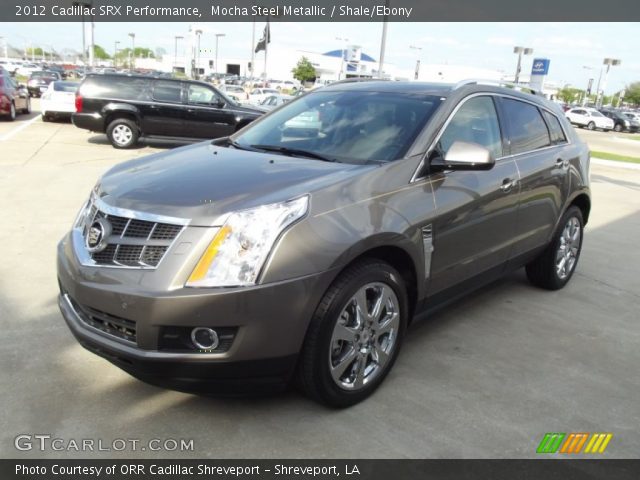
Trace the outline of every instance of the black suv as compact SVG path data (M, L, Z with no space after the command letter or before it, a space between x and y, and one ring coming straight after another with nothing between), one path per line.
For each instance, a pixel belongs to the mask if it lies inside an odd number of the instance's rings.
M618 132L622 132L626 131L631 132L639 132L639 127L637 122L634 122L623 114L617 111L604 109L601 109L600 112L607 117L613 120L614 124L614 131Z
M201 138L216 138L232 134L260 116L264 112L241 106L212 86L203 82L113 74L87 75L76 93L76 113L71 117L75 126L92 131L106 133L114 148L128 148L134 146L140 137Z

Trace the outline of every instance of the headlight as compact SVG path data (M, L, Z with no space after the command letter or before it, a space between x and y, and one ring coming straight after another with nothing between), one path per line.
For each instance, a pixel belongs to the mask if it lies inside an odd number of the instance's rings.
M223 287L255 285L261 270L276 241L285 230L308 212L309 196L304 196L287 202L262 206L247 210L232 213L216 234L191 274L186 284L187 287Z

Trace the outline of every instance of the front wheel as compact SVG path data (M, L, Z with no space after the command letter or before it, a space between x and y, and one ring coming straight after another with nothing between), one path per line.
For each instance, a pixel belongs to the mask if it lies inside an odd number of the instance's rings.
M357 403L370 396L382 382L391 369L399 352L408 317L408 302L404 281L397 271L387 263L372 258L355 264L343 272L325 294L312 319L303 347L298 368L298 381L305 393L315 400L333 407L346 407Z
M139 131L135 122L129 119L123 118L119 118L112 121L108 126L106 132L107 136L114 148L121 149L131 148L133 146L137 143L139 136Z
M583 236L584 224L582 212L578 207L572 206L564 214L559 224L559 228L549 245L539 256L526 266L526 271L529 281L536 286L551 290L557 290L563 288L571 278L577 265L581 251Z
M620 124L616 124L614 127L614 131L619 133L620 132L622 131L622 126Z
M16 111L15 104L12 102L11 101L9 113L7 117L8 120L10 121L14 121L16 118Z
M594 130L595 128L595 123L593 122L589 122L587 126L588 130Z

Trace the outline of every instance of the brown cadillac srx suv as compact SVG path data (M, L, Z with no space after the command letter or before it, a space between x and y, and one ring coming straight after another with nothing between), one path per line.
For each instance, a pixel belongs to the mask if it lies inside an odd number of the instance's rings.
M233 135L125 162L113 168L99 180L58 249L59 306L70 329L83 346L144 381L185 391L246 393L296 383L312 398L333 406L347 406L363 400L381 384L399 354L404 336L416 312L434 308L509 271L524 266L533 285L549 289L563 288L575 271L591 206L589 183L589 152L555 104L535 93L470 80L456 85L371 81L339 82L300 97L274 110Z

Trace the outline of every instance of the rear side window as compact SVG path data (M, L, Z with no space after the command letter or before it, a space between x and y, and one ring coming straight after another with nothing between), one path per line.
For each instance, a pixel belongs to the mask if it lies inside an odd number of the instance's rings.
M566 143L567 141L566 137L562 128L560 122L556 116L547 111L543 111L543 114L548 125L552 144L556 145L559 144Z
M478 144L490 150L495 158L503 157L502 142L498 119L493 99L487 95L472 98L464 103L454 115L436 145L440 155L444 157L453 143L459 141Z
M177 103L181 103L181 94L182 90L181 83L177 82L167 81L156 81L153 92L153 99L162 102Z
M110 98L124 100L149 100L148 92L150 83L149 79L121 76L93 76L86 79L81 87L81 91L82 95L87 97Z
M503 105L508 121L511 138L511 154L517 154L527 152L552 145L548 129L537 107L531 104L511 99L503 99Z

